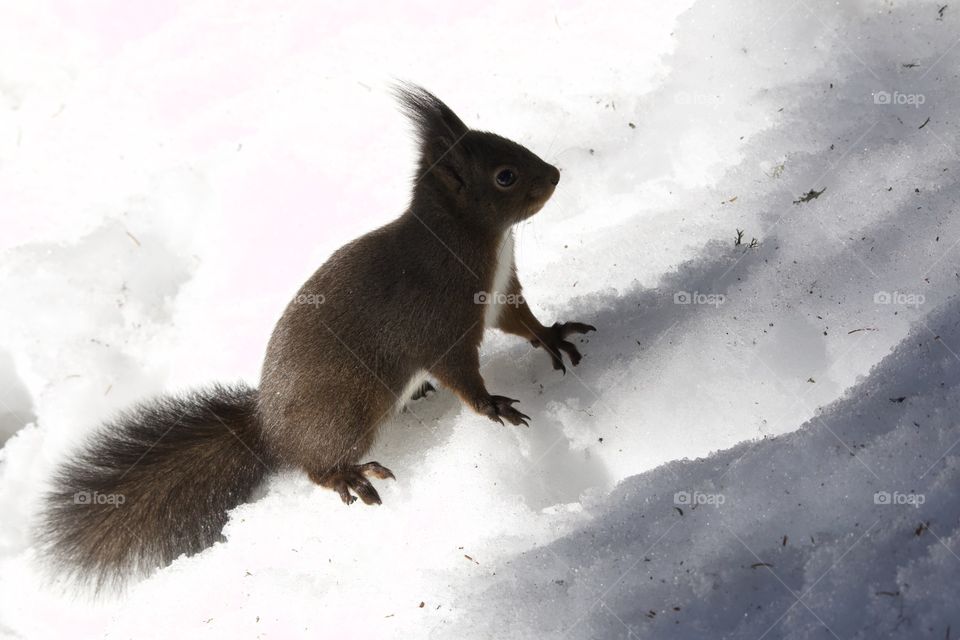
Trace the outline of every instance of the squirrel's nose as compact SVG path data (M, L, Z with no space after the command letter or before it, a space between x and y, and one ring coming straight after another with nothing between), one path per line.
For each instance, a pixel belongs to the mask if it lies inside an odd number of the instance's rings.
M558 185L560 177L560 171L555 167L550 166L549 182L554 186Z

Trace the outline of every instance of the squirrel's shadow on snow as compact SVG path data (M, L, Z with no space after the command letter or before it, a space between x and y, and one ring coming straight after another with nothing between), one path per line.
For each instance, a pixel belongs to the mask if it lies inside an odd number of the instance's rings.
M595 324L597 332L571 338L584 356L578 367L568 366L566 375L552 369L548 355L513 336L487 337L480 369L491 393L507 395L519 399L519 408L532 417L530 428L513 427L528 465L518 471L512 490L520 494L532 509L577 501L587 489L609 489L615 484L599 456L592 455L592 446L603 446L598 437L591 437L592 445L583 446L584 439L597 429L598 414L606 414L624 430L632 427L630 416L618 415L605 395L629 383L618 373L644 357L647 349L667 339L701 314L718 312L718 304L702 304L703 296L727 296L751 266L770 257L774 242L752 248L713 240L702 247L700 255L663 276L655 289L636 286L623 292L595 293L568 300L564 318L540 318L542 322L575 320ZM449 438L458 413L469 412L452 393L442 390L414 403L383 426L371 457L397 469L400 460L398 478L408 474L402 467L423 458L423 438L410 438L409 429L428 429L428 446L439 446ZM582 423L559 418L557 414L583 416ZM489 429L504 429L491 423Z

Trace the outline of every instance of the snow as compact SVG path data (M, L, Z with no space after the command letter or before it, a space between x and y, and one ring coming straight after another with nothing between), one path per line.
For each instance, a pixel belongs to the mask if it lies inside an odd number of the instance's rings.
M0 442L0 635L7 637L346 637L944 638L959 629L955 577L960 559L960 429L960 339L957 97L957 11L933 2L854 1L613 3L602 10L561 2L549 7L500 2L464 7L170 3L145 11L105 0L94 3L5 3L0 36ZM386 89L395 77L420 82L449 103L467 123L518 140L564 171L555 198L515 234L520 277L541 321L580 320L599 327L579 344L585 361L561 377L541 351L492 332L484 346L482 371L491 391L518 397L531 428L502 428L467 411L446 391L414 403L388 425L370 457L392 468L398 480L378 483L382 507L349 507L296 472L273 475L254 501L233 511L224 543L163 569L119 597L96 600L45 583L28 526L52 467L97 423L138 398L216 380L256 380L267 336L286 300L331 251L403 210L414 160L408 129Z

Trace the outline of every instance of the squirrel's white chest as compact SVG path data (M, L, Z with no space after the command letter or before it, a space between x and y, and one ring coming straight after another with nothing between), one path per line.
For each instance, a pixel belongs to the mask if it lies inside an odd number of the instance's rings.
M504 305L510 302L507 296L511 278L514 271L514 243L513 230L511 229L504 233L498 248L495 268L490 290L486 292L486 307L484 317L484 324L487 329L495 326Z

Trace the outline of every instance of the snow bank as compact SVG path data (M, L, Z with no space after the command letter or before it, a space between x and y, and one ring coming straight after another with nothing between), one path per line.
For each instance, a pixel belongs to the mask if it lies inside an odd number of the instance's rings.
M859 383L794 433L743 444L701 460L673 462L625 480L600 504L589 509L589 522L566 536L513 558L505 573L475 581L453 608L467 613L458 621L471 637L583 637L890 638L947 637L956 624L956 576L960 535L960 465L956 453L960 407L960 360L948 345L960 344L960 300L953 300L934 313Z
M0 216L0 382L0 434L16 432L0 452L0 632L15 637L235 636L488 637L492 633L546 637L814 637L943 636L956 606L948 578L955 569L957 504L946 494L957 465L956 405L958 188L956 12L932 2L804 2L790 6L756 2L616 4L602 11L562 4L548 10L495 1L473 10L331 7L304 2L268 8L208 2L131 14L119 6L21 5L0 28ZM397 483L381 483L382 508L349 508L296 473L273 476L257 500L234 511L223 544L162 570L118 600L90 602L41 585L27 525L52 464L102 419L139 397L213 380L255 379L269 329L301 281L337 246L401 211L413 161L407 128L384 89L393 76L421 82L451 104L468 123L518 139L564 170L561 186L547 209L519 229L518 259L527 295L543 318L588 320L601 330L582 341L583 364L560 378L542 353L493 333L483 348L483 373L493 393L509 391L534 420L530 429L496 429L442 392L416 404L386 427L372 456L397 472Z

